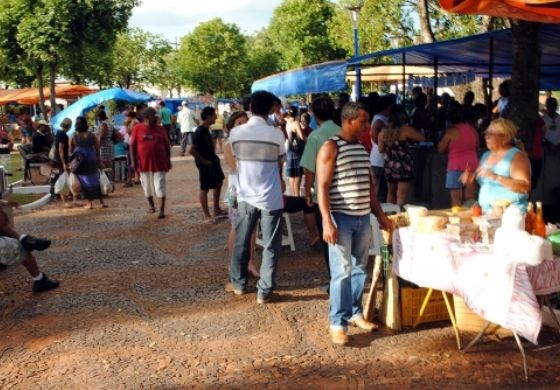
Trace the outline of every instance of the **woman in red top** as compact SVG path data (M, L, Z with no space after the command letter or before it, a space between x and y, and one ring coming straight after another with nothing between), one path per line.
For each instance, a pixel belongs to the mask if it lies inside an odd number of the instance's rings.
M464 115L462 106L456 101L450 101L447 113L447 121L452 125L447 130L437 146L440 153L448 153L448 159L446 181L446 187L450 192L452 206L461 206L465 200L475 200L476 190L474 180L464 185L460 179L462 175L464 175L474 172L478 166L478 158L477 153L479 142L479 137L476 131L471 125L464 121Z
M167 132L163 126L157 124L157 118L155 109L148 107L143 111L144 122L138 124L133 128L130 140L131 152L131 159L133 164L138 164L136 168L140 173L140 179L144 192L149 204L149 212L152 213L156 212L154 201L154 195L159 199L160 210L158 218L165 218L166 182L166 173L171 169L170 148Z

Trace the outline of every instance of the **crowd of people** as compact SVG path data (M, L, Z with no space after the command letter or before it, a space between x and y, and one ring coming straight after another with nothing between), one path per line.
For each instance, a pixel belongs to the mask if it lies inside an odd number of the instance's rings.
M447 154L447 172L445 184L453 206L476 200L476 181L480 187L478 202L487 213L496 201L506 199L525 211L531 189L537 179L544 141L559 149L560 135L556 98L548 97L534 144L524 148L518 141L517 127L507 118L509 94L505 83L500 86L501 96L493 109L474 103L476 97L469 90L461 103L445 93L436 99L431 91L414 88L411 99L398 102L396 96L372 94L350 103L348 94L340 94L338 104L327 94L316 95L310 104L283 106L279 98L266 91L256 91L239 106L224 112L210 105L196 113L185 100L175 114L162 102L142 110L127 109L121 130L113 126L103 106L97 109L96 126L93 132L84 117L75 118L75 133L68 137L73 122L66 118L53 138L48 122L39 121L28 139L37 153L54 153L52 160L61 173L72 174L89 210L96 199L106 208L101 182L103 168L112 168L116 145L122 144L128 167L126 188L140 182L151 214L159 210L158 217L165 218L167 173L171 168L171 149L173 144L179 145L180 156L191 155L199 173L199 199L203 224L212 224L229 217L228 251L230 279L226 289L237 295L247 294L249 277L257 278L257 304L275 301L276 279L282 236L282 213L302 213L310 245L321 244L328 280L330 334L332 343L346 345L349 341L347 327L352 325L371 332L378 327L363 317L362 299L371 239L370 213L374 214L383 229L392 230L391 223L382 210L381 201L403 206L407 202L410 184L418 171L410 145L431 142L439 152ZM43 291L59 285L39 272L31 251L47 249L46 242L21 236L0 220L3 235L10 238L3 241L0 250L10 250L10 259L1 261L4 266L22 262L35 279L34 291ZM258 268L255 255L257 229L262 236L262 260ZM212 210L207 199L212 189ZM72 192L74 206L79 193ZM228 206L227 212L221 208L222 201ZM488 149L479 160L481 148ZM490 111L496 119L488 121ZM63 196L63 204L70 202Z

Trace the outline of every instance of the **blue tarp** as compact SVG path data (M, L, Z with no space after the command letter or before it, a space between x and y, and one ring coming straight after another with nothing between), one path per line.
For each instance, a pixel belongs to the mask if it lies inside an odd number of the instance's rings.
M80 99L56 115L51 119L51 123L55 131L60 129L60 124L64 118L70 118L73 124L69 134L73 133L75 120L79 116L83 116L90 110L104 102L112 100L120 100L132 103L142 103L152 100L152 96L143 93L139 93L134 91L120 88L113 88L88 95Z
M368 54L347 60L349 65L361 64L370 60L385 57L391 58L393 64L402 64L426 66L433 66L437 61L439 72L447 72L450 68L454 72L474 71L479 77L488 77L491 60L491 49L493 45L493 77L511 77L513 59L512 50L512 34L511 29L507 29L429 44L424 44L403 48L386 50ZM542 55L541 60L541 90L555 90L560 89L560 25L555 24L541 25L539 36Z
M255 81L252 86L252 92L259 90L265 90L275 94L277 96L288 96L307 93L318 93L344 90L347 88L346 77L347 61L332 61L296 69L280 73Z
M403 64L433 67L437 61L439 73L475 72L477 76L488 77L490 72L491 49L493 45L493 77L510 77L512 70L512 31L507 29L450 40L395 49L384 50L352 58L347 61L330 62L280 73L257 81L252 85L252 90L264 89L281 96L319 92L327 92L338 91L346 88L345 79L348 66L361 65L375 59L389 58L391 64ZM560 25L556 24L541 25L539 34L542 55L541 59L540 86L542 90L560 90Z

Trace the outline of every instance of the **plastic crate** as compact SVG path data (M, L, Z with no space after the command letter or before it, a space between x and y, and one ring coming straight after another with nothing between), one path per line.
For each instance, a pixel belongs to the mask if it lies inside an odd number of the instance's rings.
M400 289L401 303L401 309L402 327L412 327L418 317L422 303L428 291L428 288L418 288L404 287ZM441 291L433 290L432 294L419 323L424 323L450 320L450 318ZM450 298L450 303L453 307L453 302Z

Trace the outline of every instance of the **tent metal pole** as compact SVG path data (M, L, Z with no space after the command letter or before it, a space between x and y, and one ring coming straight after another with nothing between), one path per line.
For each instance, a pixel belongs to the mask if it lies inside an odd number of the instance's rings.
M438 92L437 94L438 86L438 65L439 59L437 55L434 59L434 74L433 97L433 103L432 101L434 111L437 119L438 105ZM437 126L434 126L433 132L432 132L431 136L433 137L432 141L434 142L434 145L437 145L438 136L437 133Z
M404 51L402 54L402 84L403 86L402 88L403 104L406 97L406 54Z
M489 91L488 92L488 102L486 102L488 110L487 109L487 114L488 124L492 119L492 102L493 88L494 66L494 40L493 36L490 36L489 45L489 69L488 76L489 74L488 87Z

